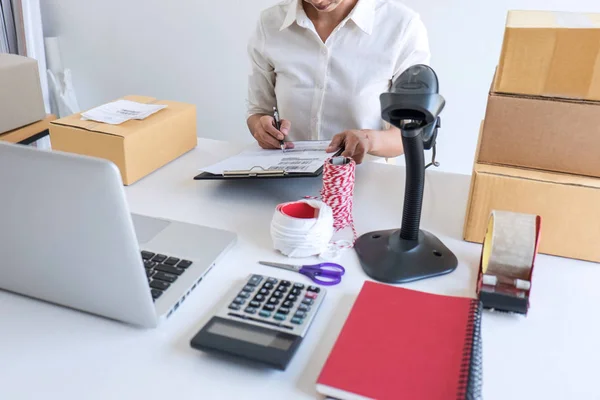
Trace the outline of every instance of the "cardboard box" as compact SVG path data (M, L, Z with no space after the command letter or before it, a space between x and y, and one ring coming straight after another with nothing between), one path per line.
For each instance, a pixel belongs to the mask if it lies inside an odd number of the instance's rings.
M544 225L540 240L540 253L590 261L600 262L600 206L600 179L578 176L480 164L476 164L472 177L470 197L465 220L463 236L466 241L482 243L485 236L489 216L492 210L501 210L540 215Z
M124 185L130 185L197 146L196 120L196 109L194 105L171 101L158 101L154 98L141 96L126 96L125 99L142 103L166 104L168 107L142 120L131 120L119 125L113 125L86 120L81 120L80 113L53 121L50 126L50 136L53 149L106 159L115 163L120 170Z
M0 134L17 129L41 120L46 117L46 113L41 86L37 61L26 57L10 54L0 54Z
M600 14L590 14L543 11L509 11L507 20L498 74L494 86L494 92L577 99L600 100Z
M596 102L537 98L509 95L491 94L488 98L484 127L476 160L480 163L497 164L600 177L600 103Z

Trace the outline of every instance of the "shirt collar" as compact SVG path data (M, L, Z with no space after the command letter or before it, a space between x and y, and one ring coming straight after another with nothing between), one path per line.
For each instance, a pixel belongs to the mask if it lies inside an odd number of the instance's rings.
M362 30L368 34L372 34L375 12L375 0L359 0L358 2L348 17ZM283 23L280 29L281 31L289 27L295 22L300 20L305 13L302 7L302 0L291 0L289 3L287 12Z
M283 30L287 28L297 21L302 10L303 13L302 4L302 0L293 0L289 2L287 11L286 16L280 30Z
M358 0L358 2L352 11L349 17L361 30L368 34L372 33L375 15L375 0Z

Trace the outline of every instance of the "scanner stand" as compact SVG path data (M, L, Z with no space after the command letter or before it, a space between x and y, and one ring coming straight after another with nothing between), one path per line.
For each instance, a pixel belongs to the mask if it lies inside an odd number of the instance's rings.
M378 231L369 233L360 237L355 244L355 249L358 255L363 269L367 275L378 281L386 283L405 283L447 274L455 270L458 263L456 256L434 235L424 230L419 231L418 240L405 240L400 237L400 229L394 230Z

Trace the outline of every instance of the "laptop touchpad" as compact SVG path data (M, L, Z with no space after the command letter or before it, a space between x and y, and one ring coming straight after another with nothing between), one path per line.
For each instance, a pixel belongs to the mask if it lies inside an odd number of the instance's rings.
M165 220L139 215L135 214L131 214L139 245L147 243L153 239L157 235L172 223Z

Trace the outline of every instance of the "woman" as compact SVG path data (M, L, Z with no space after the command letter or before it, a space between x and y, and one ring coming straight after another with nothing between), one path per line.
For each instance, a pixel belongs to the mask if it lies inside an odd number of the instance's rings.
M390 88L392 81L407 68L416 64L429 64L430 56L427 32L418 14L395 0L287 0L262 12L259 22L248 47L252 68L249 80L248 128L262 148L280 148L280 140L291 142L298 140L331 140L328 152L344 147L344 156L351 157L358 163L362 162L367 154L380 157L396 157L403 153L400 131L381 120L379 96ZM282 118L280 130L276 129L273 116L275 106Z

